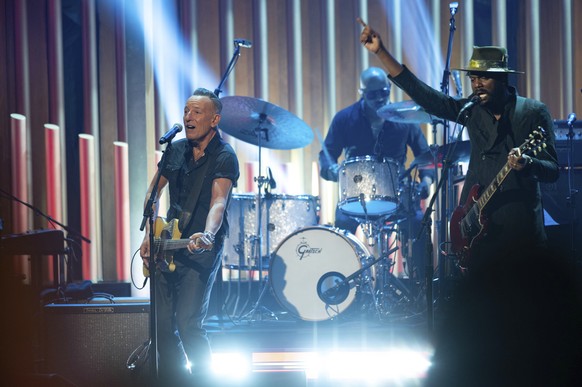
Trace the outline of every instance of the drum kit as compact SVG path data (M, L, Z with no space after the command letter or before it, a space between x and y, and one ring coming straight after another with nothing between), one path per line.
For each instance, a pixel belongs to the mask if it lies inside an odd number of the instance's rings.
M283 309L296 319L315 322L334 319L356 305L374 314L382 320L393 312L396 306L417 307L416 296L392 273L394 261L391 257L398 248L390 235L398 231L398 223L410 215L410 210L419 200L413 191L402 187L402 165L391 159L365 156L347 159L342 163L339 172L339 194L338 207L345 215L358 221L368 241L368 246L352 233L338 228L318 224L318 198L310 195L292 195L272 194L269 190L276 187L271 177L255 176L259 194L232 194L228 209L229 236L225 240L223 254L223 268L238 271L239 287L242 276L241 272L259 272L258 282L261 288L255 302L250 304L248 299L240 306L241 289L232 296L230 289L223 305L229 305L226 311L233 320L262 318L263 297L268 290ZM307 124L291 113L271 103L255 98L234 96L221 98L223 108L220 129L229 135L259 147L259 171L261 171L261 147L284 150L303 148L313 141L313 132ZM383 118L398 122L417 123L433 122L433 118L410 101L386 105L377 112ZM445 146L416 157L406 174L413 168L434 168L450 150ZM453 157L458 161L468 159L470 149L467 141L455 148ZM377 244L377 256L373 256L369 247ZM246 276L250 284L257 279Z

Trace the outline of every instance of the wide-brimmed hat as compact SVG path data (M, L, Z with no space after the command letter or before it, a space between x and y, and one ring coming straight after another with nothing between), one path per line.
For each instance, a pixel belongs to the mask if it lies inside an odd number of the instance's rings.
M482 72L505 73L510 73L523 74L523 72L512 70L508 68L508 56L506 48L495 46L474 46L472 56L467 67L455 69L455 70Z

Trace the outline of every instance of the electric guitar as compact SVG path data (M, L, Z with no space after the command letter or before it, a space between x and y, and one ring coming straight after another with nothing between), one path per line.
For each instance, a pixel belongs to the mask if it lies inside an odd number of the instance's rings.
M181 233L178 227L178 219L172 219L167 222L163 217L157 217L154 222L154 246L150 248L150 254L154 254L154 261L159 269L166 272L173 272L175 269L175 265L173 261L173 251L187 247L191 239L180 239ZM149 277L149 268L144 264L143 267L143 273L145 277Z
M465 204L463 206L459 206L453 211L450 222L451 249L458 259L458 263L461 268L466 268L470 259L472 247L478 243L486 234L487 230L488 220L483 210L491 198L497 191L498 188L512 170L508 161L485 190L480 195L481 187L478 183L472 186ZM538 130L533 131L525 142L519 146L518 151L519 156L530 152L535 155L543 148L545 148L546 132L543 128L538 127Z

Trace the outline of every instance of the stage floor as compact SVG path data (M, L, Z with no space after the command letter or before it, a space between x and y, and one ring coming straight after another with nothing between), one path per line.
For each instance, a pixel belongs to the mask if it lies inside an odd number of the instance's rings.
M425 298L419 297L379 300L379 304L372 303L370 297L364 296L356 298L348 308L332 318L315 321L306 321L284 308L274 299L271 291L267 291L257 304L256 294L249 302L236 301L244 306L237 310L232 306L237 303L227 297L221 313L215 313L207 318L206 326L215 358L215 365L223 361L230 364L225 373L232 377L237 367L243 363L252 378L261 378L266 385L295 386L417 386L422 384L433 352L426 316ZM301 305L299 312L307 306ZM241 378L240 385L245 385Z

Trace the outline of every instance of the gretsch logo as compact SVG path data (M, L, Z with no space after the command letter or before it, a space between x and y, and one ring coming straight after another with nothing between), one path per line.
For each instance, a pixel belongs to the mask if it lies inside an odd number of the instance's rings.
M302 237L300 242L299 243L296 248L296 253L299 258L299 260L301 260L308 257L312 254L320 254L322 250L322 248L310 247L304 237Z

